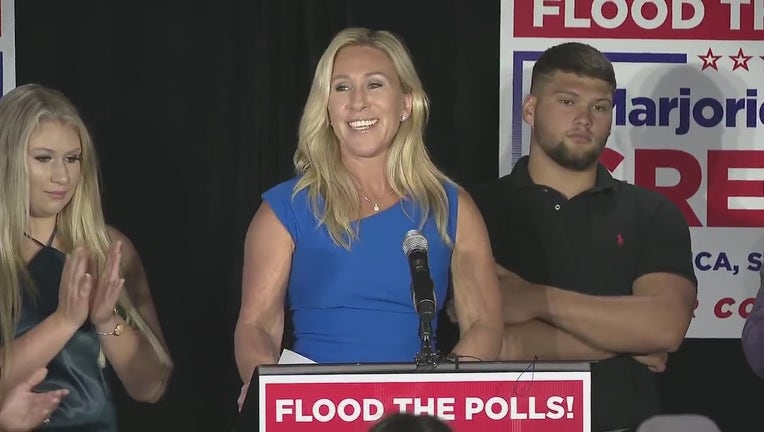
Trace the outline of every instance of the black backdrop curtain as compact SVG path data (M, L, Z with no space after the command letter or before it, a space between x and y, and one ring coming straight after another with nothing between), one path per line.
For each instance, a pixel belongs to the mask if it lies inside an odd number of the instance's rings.
M136 245L146 267L158 313L177 368L167 394L157 405L131 402L117 384L115 388L122 431L213 431L230 429L236 414L235 404L240 384L233 357L233 330L238 311L244 233L264 190L292 175L291 157L296 144L297 125L318 57L336 32L350 24L391 30L404 37L433 105L426 139L434 161L448 174L468 188L496 177L498 169L498 97L499 1L294 1L220 0L213 2L168 1L132 2L25 0L16 2L17 84L38 82L64 91L79 108L95 139L103 171L105 208L108 221L126 233ZM764 387L744 364L739 340L688 340L672 358L661 382L666 409L671 412L699 412L714 418L725 431L744 430L756 421L764 396Z

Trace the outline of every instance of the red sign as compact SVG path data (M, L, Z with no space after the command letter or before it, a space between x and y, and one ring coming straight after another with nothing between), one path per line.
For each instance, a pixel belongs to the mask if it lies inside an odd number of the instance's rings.
M671 39L722 40L764 40L764 1L759 0L587 0L523 0L514 2L514 37L551 37L566 38Z
M550 432L563 430L569 432L590 431L590 376L588 372L567 372L501 372L398 374L260 376L260 432L365 432L387 414L399 412L434 415L447 422L455 432L486 431L503 431Z
M700 161L692 154L683 150L667 149L636 149L634 153L634 184L660 192L678 206L685 216L690 227L750 227L759 228L764 226L764 209L731 208L730 197L749 197L760 198L764 197L764 181L756 179L744 180L730 178L730 169L764 170L764 150L708 150L706 164L707 179L706 220L704 224L690 206L689 199L701 190L703 168ZM657 186L657 172L659 168L672 168L679 174L679 182L670 186ZM600 158L601 162L612 172L624 161L624 156L607 147Z

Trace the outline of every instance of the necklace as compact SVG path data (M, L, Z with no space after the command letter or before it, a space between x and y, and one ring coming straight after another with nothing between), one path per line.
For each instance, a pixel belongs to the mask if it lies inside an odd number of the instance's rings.
M55 237L57 233L57 226L54 226L54 228L47 242L48 243L43 244L43 243L32 236L25 231L23 231L23 235L31 240L40 246L45 247L50 247L52 244Z
M379 202L373 202L368 196L361 194L361 197L371 205L374 212L376 213L380 211L380 207ZM391 190L381 199L384 199L391 195L393 191Z

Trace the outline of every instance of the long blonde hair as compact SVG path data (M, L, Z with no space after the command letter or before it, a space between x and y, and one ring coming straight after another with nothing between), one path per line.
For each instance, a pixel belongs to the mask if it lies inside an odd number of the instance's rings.
M29 184L27 164L27 152L30 139L45 122L55 122L72 127L78 134L81 146L81 178L75 189L71 200L57 217L57 235L62 248L66 252L73 250L75 246L84 246L90 250L99 273L103 270L106 256L112 242L108 234L101 205L100 176L97 157L91 137L76 109L66 96L60 92L35 84L27 84L14 89L0 99L0 338L3 348L1 373L5 374L10 367L10 354L21 309L22 286L36 292L26 268L22 252L23 233L30 219ZM145 334L163 364L171 364L169 354L134 306L127 292L123 289L118 304L127 321ZM103 353L99 359L99 364L104 365Z
M402 123L391 145L387 160L386 174L392 190L400 197L410 197L420 207L422 217L420 224L424 224L427 218L432 215L441 236L448 245L452 244L447 228L449 211L444 183L454 183L432 163L424 143L423 134L428 117L429 102L407 49L401 40L388 31L379 31L362 28L346 28L335 36L319 60L299 127L299 142L293 160L297 174L301 176L295 187L294 194L303 189L308 189L312 209L320 224L325 224L331 237L336 244L348 248L358 235L357 225L352 222L360 212L359 195L351 175L342 163L338 139L331 127L328 117L328 104L334 59L340 50L349 46L369 46L385 52L392 62L396 71L404 94L411 95L412 111L408 120ZM323 197L323 209L319 203Z

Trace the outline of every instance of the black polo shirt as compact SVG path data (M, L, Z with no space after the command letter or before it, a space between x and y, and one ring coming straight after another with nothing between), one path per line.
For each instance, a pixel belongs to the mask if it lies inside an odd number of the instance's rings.
M614 179L603 166L599 165L595 186L571 199L551 188L533 183L528 172L528 156L520 159L510 174L473 190L473 196L486 222L496 262L531 282L598 296L632 295L632 284L641 275L657 272L668 272L685 276L696 284L687 222L678 208L661 194ZM646 418L659 412L659 396L653 373L629 355L620 355L592 365L592 425L594 431L638 426Z

